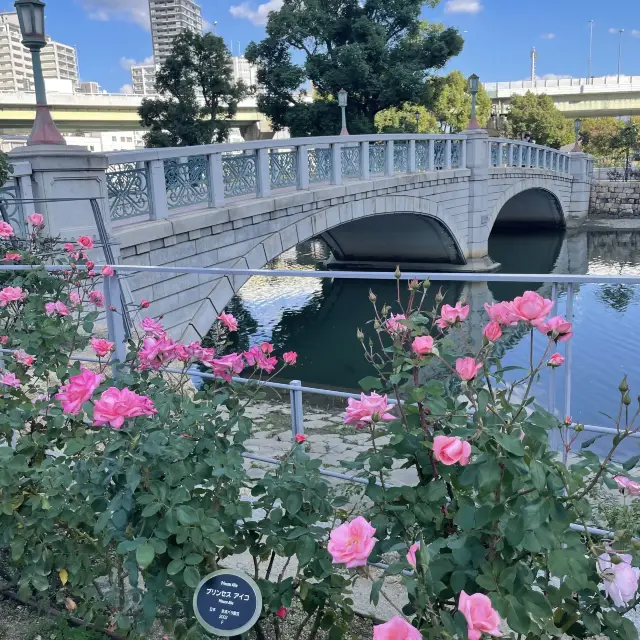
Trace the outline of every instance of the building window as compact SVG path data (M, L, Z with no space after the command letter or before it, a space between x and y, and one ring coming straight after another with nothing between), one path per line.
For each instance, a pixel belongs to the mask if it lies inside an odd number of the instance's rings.
M117 136L112 136L112 142L117 142Z

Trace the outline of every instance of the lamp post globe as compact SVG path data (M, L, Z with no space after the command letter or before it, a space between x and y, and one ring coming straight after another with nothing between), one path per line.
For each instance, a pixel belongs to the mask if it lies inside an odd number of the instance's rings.
M45 3L40 0L15 0L14 4L18 17L22 38L23 45L31 51L36 98L36 115L30 136L27 142L28 146L46 144L65 145L66 141L55 126L47 102L46 93L40 55L40 51L46 44L44 11Z
M337 93L338 103L339 107L341 108L342 126L340 135L349 135L347 128L346 121L346 110L348 94L343 88Z
M420 112L418 111L415 112L416 124L416 133L419 133L420 119Z
M477 95L479 88L479 78L476 74L472 74L468 80L468 85L469 91L471 95L471 116L469 124L467 128L470 130L481 128L476 117L476 103Z

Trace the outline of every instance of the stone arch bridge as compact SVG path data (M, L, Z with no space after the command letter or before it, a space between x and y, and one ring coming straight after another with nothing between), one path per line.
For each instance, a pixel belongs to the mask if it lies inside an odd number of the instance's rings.
M587 217L593 161L583 153L567 153L519 141L489 138L483 129L454 135L411 134L307 138L173 149L152 149L103 155L92 154L91 163L83 165L85 178L91 177L94 192L108 204L107 230L115 243L117 259L121 264L242 268L258 269L300 242L320 235L330 246L336 266L391 268L397 264L413 270L486 271L495 268L488 255L488 238L495 224L575 227ZM172 277L166 273L139 272L125 280L134 300L152 300L154 314L164 314L165 325L173 334L186 339L206 334L214 319L247 278L238 276L216 278L190 273ZM58 198L75 183L67 174L65 179L37 178L39 160L28 147L14 158L35 166L30 185L35 197ZM66 235L95 230L90 219L77 213L71 220L55 202L47 204L50 232Z

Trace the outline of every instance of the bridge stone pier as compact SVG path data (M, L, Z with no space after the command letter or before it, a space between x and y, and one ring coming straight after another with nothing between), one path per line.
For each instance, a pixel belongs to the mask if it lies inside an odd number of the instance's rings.
M592 170L592 159L581 153L568 154L524 142L488 137L486 131L478 130L452 135L426 135L412 134L307 138L173 149L154 149L108 154L106 172L93 171L91 178L106 187L105 222L121 264L258 269L299 242L322 236L331 248L335 266L393 268L399 263L404 269L488 271L497 267L488 255L488 237L496 224L577 227L587 216ZM153 314L164 314L165 326L175 335L187 339L206 334L213 320L248 277L240 276L215 278L192 273L180 274L140 272L125 279L131 298L151 300ZM52 228L96 231L91 219L56 215L48 221ZM41 183L42 161L28 179L35 184ZM31 158L23 152L18 159L26 163ZM51 166L46 178L50 181L56 166Z

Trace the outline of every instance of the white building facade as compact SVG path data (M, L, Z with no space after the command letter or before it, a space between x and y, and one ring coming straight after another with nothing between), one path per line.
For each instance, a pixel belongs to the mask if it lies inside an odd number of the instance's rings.
M171 52L174 38L180 33L187 30L202 35L203 27L202 15L200 6L191 0L149 0L153 53L154 60L157 65L161 65Z
M134 95L156 95L155 83L156 67L152 63L151 65L135 65L131 66L131 78Z
M243 56L237 56L232 58L233 76L236 82L241 81L248 86L253 86L257 84L257 67L249 63L247 59Z
M41 51L41 59L44 78L66 79L72 81L75 87L79 81L78 74L77 52L74 47L59 43L47 37L47 44Z

